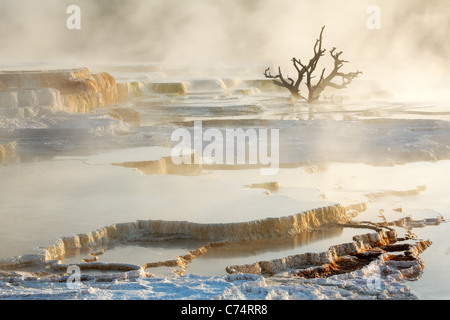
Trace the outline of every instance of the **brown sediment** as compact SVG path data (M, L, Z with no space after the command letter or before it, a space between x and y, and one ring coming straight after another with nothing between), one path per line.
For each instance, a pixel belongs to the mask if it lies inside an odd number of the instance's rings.
M148 85L149 88L152 92L162 94L176 94L183 95L187 94L187 88L185 83L183 82L164 82L160 83L152 83Z
M247 188L252 188L252 189L256 188L265 189L269 191L274 192L279 190L280 186L279 182L265 182L267 183L263 183L253 184L245 186Z
M422 241L414 245L412 244L389 245L382 248L376 248L369 251L347 256L337 258L333 263L327 264L317 267L312 267L301 270L293 275L297 277L310 278L323 278L335 275L347 273L359 270L366 266L373 261L381 257L385 265L392 267L392 269L403 270L408 269L417 265L418 269L413 272L402 272L402 278L413 279L424 267L423 262L418 258L419 248L421 253L432 243L429 241ZM392 254L385 254L385 252L399 252L403 252L405 253L396 255Z
M92 256L99 256L104 254L105 250L102 250L104 249L97 251L89 254Z
M384 273L391 273L395 270L400 271L402 277L406 279L416 279L424 267L423 261L419 258L419 254L426 250L433 243L429 240L422 240L415 243L396 243L403 240L397 237L397 233L394 229L380 230L372 224L367 225L358 223L351 223L346 226L374 229L378 232L355 236L352 242L330 247L328 251L320 253L308 253L267 261L261 261L253 264L229 266L225 269L229 274L242 273L251 273L272 276L286 271L290 277L315 278L325 278L330 276L352 272L363 268L375 260L380 259L385 266ZM339 224L344 227L347 225Z
M86 68L79 69L57 70L23 71L0 72L0 89L5 90L11 90L37 88L52 88L58 90L61 96L62 103L68 111L73 112L87 113L94 109L122 102L128 99L130 95L130 90L125 90L120 85L121 89L119 92L115 78L111 75L105 72L97 73L92 73Z
M228 266L225 270L229 273L240 273L244 270L254 269L259 274L264 274L271 275L288 270L297 269L303 269L299 273L304 272L307 274L317 274L315 273L325 274L331 270L336 270L335 264L340 258L348 255L353 256L362 253L367 253L373 251L373 246L381 244L385 245L389 243L391 239L396 238L396 231L383 231L377 233L355 236L354 241L350 243L346 243L330 247L328 251L317 253L306 253L268 261L260 261L252 265L238 266ZM371 255L368 255L365 259Z
M411 244L407 243L403 244L392 244L385 246L380 247L380 249L384 250L386 252L391 252L406 251L410 249L411 248Z
M98 261L98 257L97 256L93 256L92 258L83 259L82 261L87 263L92 262Z
M163 267L172 267L181 266L185 265L185 263L182 259L178 258L179 259L168 260L157 262L147 263L144 265L143 266L144 269L150 268Z
M116 82L114 77L107 73L93 74L89 72L81 78L70 79L68 82L70 83L70 89L68 90L58 88L61 92L64 105L69 108L71 112L79 112L86 113L96 108L99 108L114 104L125 98L119 97Z
M0 164L10 163L12 162L16 162L19 160L18 156L16 152L16 143L14 142L4 144L0 144Z
M31 275L37 277L41 278L51 276L51 273L42 271L38 271L40 272L32 272Z
M158 160L145 161L131 162L117 163L113 163L112 165L119 166L127 168L132 168L136 169L140 171L146 175L178 175L189 176L200 175L202 172L202 164L195 164L195 156L193 153L190 157L192 164L176 164L173 162L171 157L164 157Z
M68 94L61 96L62 102L67 109L71 112L78 113L88 113L94 109L100 106L100 103L98 104L93 101L92 95L85 93L76 93L74 94Z
M314 278L320 278L329 277L335 275L347 273L357 270L361 269L366 266L381 254L377 254L372 257L358 257L348 256L342 257L337 259L332 263L317 267L313 267L307 268L298 272L293 275L296 277L300 277L309 279Z

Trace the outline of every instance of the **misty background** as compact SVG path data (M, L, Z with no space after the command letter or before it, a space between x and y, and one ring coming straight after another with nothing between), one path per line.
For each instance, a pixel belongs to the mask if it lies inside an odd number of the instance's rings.
M322 25L326 25L324 36L324 45L328 50L335 46L344 52L342 57L350 61L343 71L363 70L365 79L379 81L389 89L416 93L420 90L440 94L448 92L450 45L448 33L450 29L450 2L445 0L210 0L41 0L1 0L0 5L0 68L23 68L36 64L89 66L95 64L144 62L184 63L196 65L256 64L267 65L281 65L289 73L291 69L290 60L294 56L306 60L311 57L313 45ZM73 4L81 7L81 30L70 30L66 27L67 7ZM369 5L378 5L381 10L381 30L371 30L366 25Z

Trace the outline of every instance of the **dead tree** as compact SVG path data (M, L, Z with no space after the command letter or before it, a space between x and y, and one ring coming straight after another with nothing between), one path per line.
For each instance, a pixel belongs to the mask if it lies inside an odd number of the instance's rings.
M314 56L309 60L308 64L304 64L301 60L294 57L292 60L293 65L297 72L297 79L295 80L288 76L286 77L282 74L281 67L278 67L278 74L273 76L270 72L270 67L265 70L264 76L269 79L273 79L273 83L278 86L283 87L289 90L293 98L298 99L303 99L311 103L319 99L321 93L328 87L339 89L345 88L352 83L353 80L363 73L359 71L348 73L343 73L340 70L344 64L349 62L340 58L342 52L336 52L336 48L333 48L330 52L331 57L334 59L334 65L333 69L329 74L325 76L326 72L326 68L322 69L319 80L313 84L313 79L316 78L315 72L321 57L325 55L326 49L323 49L323 34L325 27L323 25L319 37L316 41L314 47ZM308 96L306 97L302 96L300 92L300 86L306 77L306 81L305 83L308 90ZM341 83L336 83L332 81L336 78L341 78Z

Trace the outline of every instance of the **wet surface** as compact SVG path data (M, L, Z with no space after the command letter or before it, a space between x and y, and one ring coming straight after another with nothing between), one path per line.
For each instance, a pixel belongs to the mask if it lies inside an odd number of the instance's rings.
M242 223L256 220L291 216L308 210L338 203L344 206L364 204L367 210L354 213L353 219L381 223L412 217L417 220L440 217L448 219L450 205L446 192L450 187L442 173L450 170L449 112L447 103L438 102L404 102L393 99L331 101L313 106L291 101L283 92L276 91L265 82L216 77L194 78L180 76L169 79L143 80L140 95L126 103L85 114L73 114L60 111L40 116L0 117L0 145L7 146L14 142L14 150L2 153L0 196L1 219L0 234L0 259L33 253L37 246L50 246L59 238L88 232L114 224L143 220L184 221L205 224ZM205 248L185 265L176 259L205 246L208 242L187 238L158 241L126 241L66 251L61 263L111 263L142 265L154 263L145 272L163 276L179 272L182 264L183 274L226 275L225 267L275 259L307 252L323 252L333 245L351 241L352 237L366 231L352 228L328 228L304 233L244 242L233 242ZM280 168L275 176L261 177L258 167L180 166L170 164L171 134L177 127L191 130L194 120L201 120L205 129L280 128ZM425 262L424 274L411 285L421 298L448 297L446 266L449 244L446 232L448 223L433 226L407 225L395 227L400 236L411 233L434 242L421 256ZM123 80L130 83L143 75L131 71L121 74ZM93 272L103 272L101 264ZM169 261L165 266L154 264Z

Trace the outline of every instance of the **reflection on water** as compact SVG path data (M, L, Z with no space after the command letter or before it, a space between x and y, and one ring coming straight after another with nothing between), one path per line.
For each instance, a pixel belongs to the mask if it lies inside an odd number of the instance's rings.
M80 263L83 259L95 257L97 261L109 263L128 263L142 266L148 263L177 259L177 257L184 255L190 251L195 250L202 246L203 242L192 239L178 239L176 240L152 241L128 241L111 245L91 247L92 248L74 249L70 250L66 255L64 261L65 264ZM96 251L101 254L95 255Z
M261 260L308 252L317 252L325 250L337 242L350 242L352 237L359 231L340 228L328 228L324 230L314 231L298 235L242 242L234 242L209 248L204 254L200 255L187 265L186 272L204 275L219 275L226 274L225 265L251 261L255 259ZM69 253L64 260L65 264L79 263L84 259L93 257L92 253L98 251L102 253L96 256L96 261L111 263L130 263L143 266L148 263L161 262L169 260L173 260L199 248L205 244L197 240L186 239L164 241L128 242L111 246L105 246L74 250ZM178 270L173 266L149 268L146 271L158 276L166 276Z
M321 241L333 238L336 240L343 232L343 228L328 228L325 230L321 230L313 231L299 235L288 236L280 238L267 239L243 242L232 243L219 248L213 248L201 258L204 259L229 258L253 256L251 257L260 256L269 253L276 253L281 251L286 252L292 250L296 250L307 246L310 247Z
M425 268L421 278L416 281L409 284L409 285L415 292L420 299L432 300L436 299L441 300L450 300L449 283L449 278L448 273L450 269L450 245L449 241L450 229L450 223L446 222L436 227L431 227L420 229L414 229L414 233L420 238L428 239L432 239L433 243L421 256L425 263Z
M211 248L208 252L194 260L186 267L186 273L206 275L226 275L225 267L229 265L238 265L254 263L256 261L262 261L274 259L310 252L320 252L328 250L333 244L351 242L354 235L360 234L365 232L364 230L335 228L326 228L328 229L314 231L299 235L288 236L281 238L258 240L260 241L242 242L234 243L215 248Z
M232 264L240 264L251 263L257 260L266 260L309 252L321 252L338 243L351 242L354 235L361 234L364 230L335 227L300 234L275 238L225 243L211 246L203 253L194 258L185 268L185 272L203 275L226 275L225 266ZM94 261L110 263L129 263L142 266L153 263L169 261L174 261L190 252L194 251L205 245L203 241L191 239L172 239L160 241L127 241L113 245L68 250L66 255L62 262L66 264L74 264L79 263L86 259L94 259ZM147 268L147 272L159 276L166 276L180 270L176 266L168 265L164 266Z
M450 213L448 196L449 182L442 173L449 172L450 162L411 162L448 159L450 128L444 120L449 120L448 106L388 101L340 101L312 106L290 101L282 94L255 89L256 83L247 82L244 87L223 92L224 86L198 90L180 95L147 93L133 101L133 109L116 109L122 113L136 111L140 121L131 127L101 114L110 111L101 109L90 115L71 114L21 119L1 119L0 138L8 142L17 140L17 151L21 156L42 157L52 160L21 163L0 168L0 259L31 252L35 246L51 245L54 239L90 231L117 223L151 219L203 223L228 223L291 215L334 201L345 205L368 202L368 210L357 219L376 221L381 211L390 220L409 215L420 216L426 209L448 217ZM281 129L281 167L276 177L270 177L270 184L259 176L259 170L227 170L223 167L203 167L176 167L169 162L170 149L155 151L144 146L169 147L171 131L180 126L189 127L194 120L202 120L205 127L222 128L276 127ZM228 244L210 248L187 265L186 272L207 275L225 274L225 266L245 264L308 252L323 252L333 245L348 242L362 230L334 228L298 235ZM67 252L63 263L76 263L89 258L105 262L144 264L174 259L200 247L205 243L186 239L174 241L122 243ZM447 291L448 252L449 248L448 223L436 229L428 228L413 231L421 237L432 240L433 244L423 255L426 265L424 277L412 285L422 297L445 296ZM171 267L148 268L154 274L171 274ZM115 149L111 154L80 157L106 149ZM379 167L351 163L366 161L389 166ZM402 167L393 165L400 162L411 161ZM97 256L91 254L96 251L105 251ZM54 155L71 157L53 159ZM130 72L130 81L137 75Z

